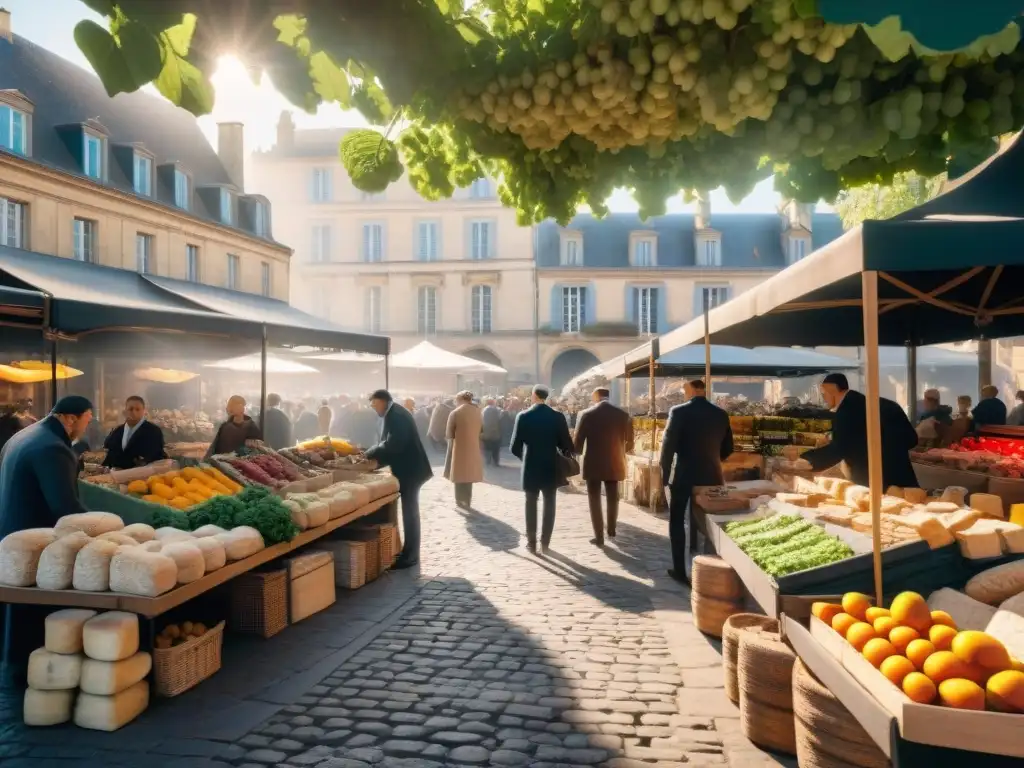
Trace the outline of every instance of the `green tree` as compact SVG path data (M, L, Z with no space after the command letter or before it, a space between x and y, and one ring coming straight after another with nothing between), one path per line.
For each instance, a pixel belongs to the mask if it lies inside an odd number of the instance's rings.
M896 175L890 184L869 184L840 192L834 205L842 220L844 227L848 229L868 219L886 219L910 209L932 198L939 192L945 176L927 178L912 172L905 172Z
M944 172L956 146L971 149L1024 124L1024 52L1014 10L994 1L951 36L936 33L976 7L944 16L922 11L907 0L889 0L863 17L830 0L430 0L82 0L108 19L107 27L83 20L76 29L76 40L112 96L153 83L165 97L198 115L211 111L215 99L209 77L220 54L233 52L299 107L313 112L322 101L357 109L385 132L352 134L343 141L341 159L359 188L376 192L403 174L426 199L440 199L485 174L502 179L498 194L524 224L552 217L566 222L583 203L600 216L613 188L632 188L643 216L661 214L672 194L723 187L737 200L773 174L780 193L803 202L834 200L839 191L868 183L886 184L908 171L931 177Z

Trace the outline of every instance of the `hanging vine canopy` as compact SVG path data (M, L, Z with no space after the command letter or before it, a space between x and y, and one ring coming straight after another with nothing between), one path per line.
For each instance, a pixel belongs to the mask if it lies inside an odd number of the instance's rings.
M912 171L928 176L942 172L955 154L984 152L993 138L1024 125L1024 50L1015 11L1003 0L961 5L971 36L941 34L942 25L957 25L955 12L936 23L940 10L883 16L880 6L899 14L909 0L839 3L835 0L476 0L318 0L82 0L110 20L109 30L86 20L76 27L76 39L112 95L153 82L165 97L199 115L212 110L213 92L208 80L219 54L232 52L295 104L311 112L324 100L357 109L376 125L391 127L377 139L361 131L342 143L341 156L357 187L376 192L405 174L426 199L440 199L485 174L502 179L499 195L525 225L551 217L565 223L583 203L600 216L614 188L633 188L643 217L664 213L667 197L723 186L736 201L773 173L780 193L800 201L832 200L842 188L889 181L896 173ZM850 7L870 6L862 19Z

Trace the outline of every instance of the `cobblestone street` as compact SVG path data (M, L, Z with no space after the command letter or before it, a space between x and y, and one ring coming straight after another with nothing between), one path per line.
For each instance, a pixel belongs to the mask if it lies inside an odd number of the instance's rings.
M594 548L584 494L561 493L551 554L542 559L524 550L522 494L514 489L518 469L489 470L491 484L476 485L473 512L456 509L449 484L436 478L423 491L423 557L420 572L395 572L359 592L342 594L333 608L269 640L230 639L224 669L200 688L176 700L158 702L140 721L113 735L70 728L28 730L14 722L18 701L8 695L0 751L0 765L14 768L65 764L195 768L230 765L335 768L431 768L444 765L513 766L760 766L781 764L745 741L739 733L738 709L725 698L718 646L692 627L687 592L665 575L669 555L665 520L623 504L616 541L602 550Z

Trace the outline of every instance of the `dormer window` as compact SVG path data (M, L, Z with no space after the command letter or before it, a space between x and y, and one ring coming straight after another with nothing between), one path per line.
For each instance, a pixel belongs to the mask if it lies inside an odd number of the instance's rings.
M720 267L722 263L721 237L715 236L702 236L698 245L696 256L696 262L698 266L711 267Z
M794 264L804 258L810 251L810 240L807 236L794 235L789 237L789 245L787 255L787 264Z
M188 175L180 170L174 169L174 205L184 210L190 210L190 181Z
M269 225L267 207L266 203L259 201L255 201L253 209L253 226L254 234L260 237L269 237Z
M29 117L26 113L6 104L0 104L0 149L5 149L9 151L24 155L28 154Z
M582 266L584 262L583 257L583 238L581 233L575 232L562 232L561 243L560 264L564 266Z
M643 233L633 233L630 238L630 257L631 265L635 267L652 267L657 265L657 240L656 235Z
M221 189L220 194L220 204L221 222L226 225L234 225L235 221L234 210L234 195L229 189Z
M133 158L133 188L136 193L143 196L149 197L153 197L153 159L149 155L135 151Z
M82 130L83 145L82 158L82 170L85 175L96 180L104 180L106 176L106 142L105 138L88 130Z
M492 197L490 180L486 178L481 178L472 182L470 189L470 199L488 199Z

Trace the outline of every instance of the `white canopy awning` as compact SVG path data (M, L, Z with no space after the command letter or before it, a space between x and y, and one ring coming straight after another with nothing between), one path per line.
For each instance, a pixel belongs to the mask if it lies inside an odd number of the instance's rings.
M395 370L416 370L436 372L459 373L507 373L506 368L477 360L442 349L427 341L423 341L408 350L392 355L390 361L390 369Z
M370 363L381 362L385 359L383 355L378 355L370 353L347 351L340 351L340 352L311 355L304 355L307 359L338 362Z
M233 358L227 359L207 364L206 367L239 372L260 373L262 369L261 354L251 354ZM266 361L266 367L267 373L317 373L317 369L299 362L282 358L268 354Z

